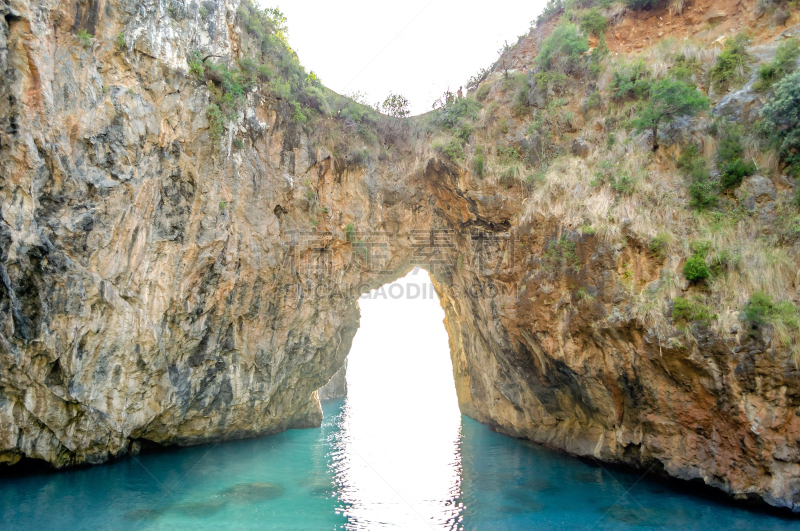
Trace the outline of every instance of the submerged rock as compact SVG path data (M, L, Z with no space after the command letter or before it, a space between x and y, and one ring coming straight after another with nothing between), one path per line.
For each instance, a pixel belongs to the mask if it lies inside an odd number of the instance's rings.
M218 494L224 499L235 503L248 504L261 502L285 495L285 488L281 485L273 483L240 483L224 490Z

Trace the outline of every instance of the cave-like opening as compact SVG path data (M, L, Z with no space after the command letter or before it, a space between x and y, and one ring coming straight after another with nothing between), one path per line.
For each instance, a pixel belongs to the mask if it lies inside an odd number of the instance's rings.
M360 298L361 323L348 356L347 369L347 396L341 408L341 434L336 461L336 475L352 521L393 523L402 527L410 522L445 525L458 516L457 499L460 488L459 442L461 423L451 365L447 333L443 324L444 314L427 272L417 268L401 279L365 294Z

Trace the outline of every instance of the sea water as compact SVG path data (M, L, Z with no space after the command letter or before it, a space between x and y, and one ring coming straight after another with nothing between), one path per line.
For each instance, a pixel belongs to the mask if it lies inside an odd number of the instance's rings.
M459 413L442 314L437 300L374 298L361 300L361 326L348 359L348 398L323 404L324 420L320 429L294 430L262 438L142 454L97 467L15 478L0 478L0 529L29 530L249 530L374 530L378 529L549 530L591 529L604 530L684 529L709 530L799 530L800 521L743 509L719 499L698 496L681 484L665 484L638 473L619 471L496 433ZM403 282L428 282L424 272Z
M348 426L356 415L344 399L324 404L325 420L321 429L295 430L263 438L182 449L128 458L107 465L59 473L0 480L0 525L3 529L62 530L135 529L148 530L199 529L326 530L343 529L433 529L496 530L597 529L798 530L800 522L738 508L720 501L702 498L638 475L611 470L493 432L471 419L460 417L454 455L447 446L424 462L386 447L371 448L369 440L356 441ZM413 443L408 425L396 440Z

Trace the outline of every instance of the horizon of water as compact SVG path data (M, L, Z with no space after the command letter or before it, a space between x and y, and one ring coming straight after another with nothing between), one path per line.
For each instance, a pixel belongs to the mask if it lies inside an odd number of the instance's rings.
M742 509L719 499L693 495L694 490L594 464L520 440L503 436L462 415L458 410L441 310L436 301L362 300L362 322L348 361L348 398L323 404L324 424L318 429L294 430L262 438L153 452L90 468L0 480L0 529L94 530L99 529L163 530L213 529L336 530L411 529L460 530L624 530L664 529L787 530L800 528L800 520ZM404 281L427 282L425 274Z

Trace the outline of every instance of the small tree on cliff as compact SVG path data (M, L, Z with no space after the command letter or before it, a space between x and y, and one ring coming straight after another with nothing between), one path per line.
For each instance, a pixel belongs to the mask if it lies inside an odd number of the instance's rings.
M650 129L653 135L653 150L658 149L658 142L657 138L659 122L664 121L670 121L677 116L692 116L708 108L708 100L696 89L681 82L670 79L663 79L651 85L650 100L638 118L634 122L638 133Z
M386 99L381 104L377 106L377 110L383 114L398 118L404 118L410 115L410 102L404 95L394 94L390 92Z

